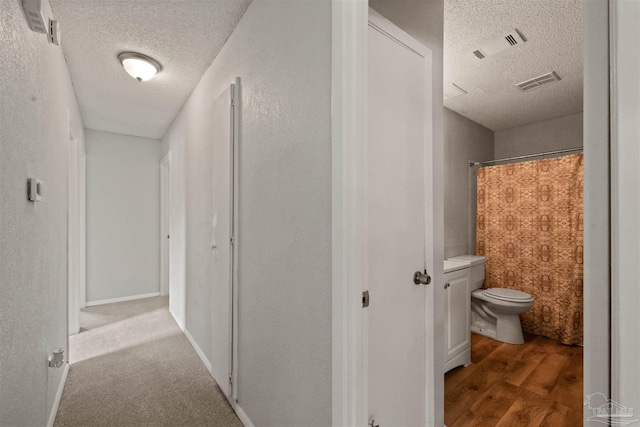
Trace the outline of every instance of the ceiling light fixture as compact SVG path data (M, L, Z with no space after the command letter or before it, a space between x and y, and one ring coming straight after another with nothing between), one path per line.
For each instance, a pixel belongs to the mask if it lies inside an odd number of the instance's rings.
M118 58L128 74L140 82L149 80L162 70L161 65L153 59L147 56L133 52L123 52L118 55Z

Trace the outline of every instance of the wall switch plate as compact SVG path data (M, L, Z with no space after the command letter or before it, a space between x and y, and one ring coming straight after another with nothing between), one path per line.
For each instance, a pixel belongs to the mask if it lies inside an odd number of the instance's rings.
M28 200L35 202L39 202L44 201L44 197L42 195L42 181L35 178L29 178L27 181L28 196Z

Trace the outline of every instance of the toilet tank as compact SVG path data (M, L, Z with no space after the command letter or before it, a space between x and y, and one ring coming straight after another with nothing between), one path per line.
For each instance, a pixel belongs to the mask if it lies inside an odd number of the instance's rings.
M486 259L484 256L468 255L461 255L454 257L450 258L447 260L463 263L467 263L470 267L470 290L472 291L481 288L484 282L485 274L485 265Z

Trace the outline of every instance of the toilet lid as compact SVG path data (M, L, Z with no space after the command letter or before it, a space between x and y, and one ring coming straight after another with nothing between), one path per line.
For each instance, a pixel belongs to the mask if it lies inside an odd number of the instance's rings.
M484 291L485 295L501 300L505 301L520 302L530 301L534 298L527 293L520 291L511 289L499 288L490 288Z

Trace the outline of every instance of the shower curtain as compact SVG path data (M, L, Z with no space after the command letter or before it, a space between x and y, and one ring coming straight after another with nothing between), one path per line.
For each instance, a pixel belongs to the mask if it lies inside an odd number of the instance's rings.
M480 168L478 172L476 253L487 257L485 287L500 287L520 290L531 294L535 299L532 308L520 316L523 330L534 334L546 336L567 344L583 344L583 154L575 154L562 157Z

